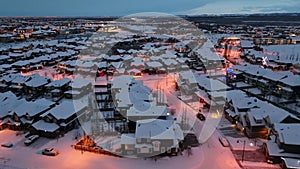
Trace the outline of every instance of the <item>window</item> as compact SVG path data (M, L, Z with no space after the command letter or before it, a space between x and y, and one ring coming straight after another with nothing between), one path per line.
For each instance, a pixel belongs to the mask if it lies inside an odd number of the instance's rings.
M153 151L160 151L160 142L158 141L154 141L153 144Z
M161 147L161 153L165 153L165 147Z
M166 148L168 149L167 152L170 153L171 153L171 147Z

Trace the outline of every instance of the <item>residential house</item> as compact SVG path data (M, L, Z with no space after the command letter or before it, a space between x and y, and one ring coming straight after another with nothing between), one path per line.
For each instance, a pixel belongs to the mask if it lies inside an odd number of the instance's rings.
M43 98L44 99L39 99L33 102L29 102L25 101L22 102L17 106L11 110L9 114L16 124L18 123L18 129L28 129L35 121L39 120L39 116L49 110L55 106L55 103L51 101L47 100ZM9 127L11 128L15 128L16 130L17 126L13 126L13 125Z
M44 93L45 89L45 85L51 82L51 79L47 77L43 76L41 76L38 74L31 74L33 75L29 75L29 79L26 83L25 81L25 91L27 94L36 95L40 95Z
M90 93L92 89L92 85L90 80L89 79L85 79L80 77L77 77L69 84L68 91L64 92L66 98L79 98L85 95Z
M78 120L82 115L86 114L87 104L84 103L78 100L71 101L67 100L69 101L64 101L60 104L48 111L41 115L41 119L35 123L34 123L30 129L30 133L38 134L46 137L50 137L54 138L61 134L63 134L74 128L78 125Z
M130 134L122 135L121 140L122 153L126 155L136 153L137 156L142 157L148 157L163 154L172 154L176 155L179 151L180 146L184 138L183 133L178 124L177 124L172 120L150 119L145 120L141 120L137 121L136 129L134 134Z
M266 143L263 146L266 157L268 161L274 163L278 163L282 162L282 158L293 158L300 159L300 145L299 141L300 137L298 130L300 126L298 122L298 124L293 124L277 123L275 124L274 125L274 135L270 137L270 140Z
M71 80L67 78L62 78L64 79L58 80L52 81L52 82L46 85L45 84L45 89L48 94L49 94L53 97L59 97L63 95L66 90L67 90L69 85L71 81Z
M295 158L291 158L283 157L285 158L280 158L282 159L282 163L280 165L282 169L295 169L300 168L300 159L298 158L299 159Z
M2 93L0 93L0 108L1 106L0 113L0 130L2 130L8 127L8 125L13 123L13 120L9 114L12 110L24 101L25 100L19 100L14 93L13 93L9 91L8 92Z

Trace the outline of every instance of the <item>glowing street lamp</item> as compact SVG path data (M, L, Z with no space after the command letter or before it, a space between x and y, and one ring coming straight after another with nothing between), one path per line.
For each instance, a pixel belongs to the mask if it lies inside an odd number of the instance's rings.
M244 161L244 157L245 151L246 140L237 140L237 143L242 142L243 142L243 146L242 159L242 163ZM253 146L253 143L252 142L248 145Z

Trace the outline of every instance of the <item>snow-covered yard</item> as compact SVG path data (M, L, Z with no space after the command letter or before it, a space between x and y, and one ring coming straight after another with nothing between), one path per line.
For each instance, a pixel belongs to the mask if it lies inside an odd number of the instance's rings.
M130 158L120 158L79 151L72 148L71 145L77 143L73 136L77 130L74 130L68 133L64 137L57 139L51 139L41 138L28 147L23 144L24 136L17 136L15 131L5 130L0 132L0 143L9 141L15 144L12 148L8 148L0 147L0 168L11 168L15 167L21 169L21 168L36 169L51 169L55 168L68 169L78 168L76 169L91 168L116 169L139 169L161 168L168 169L181 168L192 169L205 168L218 169L239 168L229 148L222 147L216 138L218 134L216 133L209 139L207 143L203 144L199 147L192 149L192 155L188 157L187 152L183 152L183 154L172 158L167 157L156 160L152 159ZM60 154L54 157L41 155L41 150L50 146L59 150Z

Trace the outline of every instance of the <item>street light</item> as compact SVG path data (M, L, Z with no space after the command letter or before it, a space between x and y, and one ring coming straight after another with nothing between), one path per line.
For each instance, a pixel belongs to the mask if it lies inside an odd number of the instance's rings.
M242 163L244 161L244 157L245 149L246 140L237 140L237 144L238 143L241 141L243 141L243 146L242 159Z
M242 159L242 163L244 160L245 150L246 140L237 140L237 143L242 142L243 142L243 146ZM253 145L252 141L249 145L252 147Z

